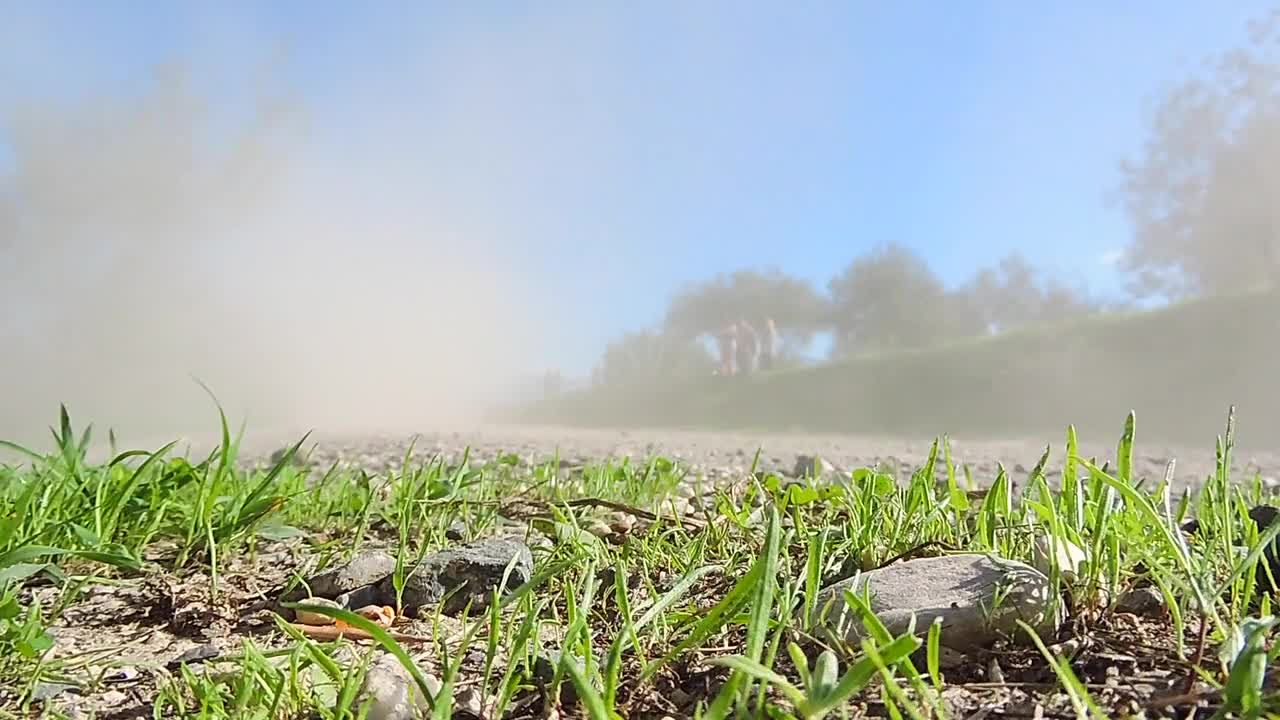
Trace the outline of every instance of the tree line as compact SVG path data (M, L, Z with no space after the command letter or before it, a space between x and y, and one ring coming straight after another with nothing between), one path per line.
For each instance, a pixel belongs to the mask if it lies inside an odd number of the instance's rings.
M632 384L709 374L717 363L707 339L729 323L745 320L758 326L771 316L780 331L779 365L795 365L819 333L831 337L827 360L860 353L918 348L1114 311L1146 300L1173 301L1273 286L1280 271L1280 59L1279 9L1250 22L1247 43L1214 56L1158 97L1148 119L1147 138L1135 154L1119 163L1117 184L1111 188L1111 201L1123 210L1132 233L1116 266L1128 280L1123 299L1103 301L1079 286L1066 285L1015 253L978 272L959 287L948 288L920 254L901 244L886 243L853 260L823 287L778 270L738 269L686 287L675 294L657 328L628 333L608 344L595 370L593 382L606 385Z
M1021 254L1011 254L994 267L981 270L960 287L948 288L921 255L902 245L891 242L855 259L822 288L810 281L778 270L741 269L690 285L673 296L659 328L629 333L608 344L593 379L597 384L614 385L709 374L717 363L711 339L729 324L744 321L760 329L770 317L779 330L778 364L784 367L804 362L816 336L827 335L831 341L825 358L837 359L858 353L921 348L951 341L1085 316L1118 306L1089 296L1083 289L1066 286L1038 271Z

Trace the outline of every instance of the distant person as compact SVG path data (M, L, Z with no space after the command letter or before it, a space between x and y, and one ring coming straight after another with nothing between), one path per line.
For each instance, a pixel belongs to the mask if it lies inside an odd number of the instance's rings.
M738 369L739 373L750 373L754 371L759 347L759 340L758 335L754 328L744 319L738 323L737 353Z
M550 399L560 395L563 388L563 378L560 372L556 370L549 370L544 375L543 383L544 397Z
M730 323L717 334L717 339L720 356L720 374L726 376L732 376L735 369L734 365L737 348L736 336L737 332L734 324Z
M779 343L779 334L774 320L769 316L765 322L765 328L764 337L761 349L759 365L761 371L767 371L773 369L775 363L776 355Z

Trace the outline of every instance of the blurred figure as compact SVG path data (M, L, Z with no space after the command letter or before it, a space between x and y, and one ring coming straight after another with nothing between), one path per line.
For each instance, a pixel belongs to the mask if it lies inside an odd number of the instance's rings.
M739 321L737 333L737 350L738 372L746 374L754 371L759 349L759 339L757 331L744 319Z
M730 323L718 333L717 338L720 355L720 375L731 376L735 374L735 359L737 352L737 329L734 323Z
M775 322L771 317L767 317L765 321L765 332L760 354L759 369L763 371L771 370L775 365L776 355L779 343L779 334Z
M550 399L560 395L563 388L563 378L561 374L558 370L548 370L544 375L543 381L544 399Z

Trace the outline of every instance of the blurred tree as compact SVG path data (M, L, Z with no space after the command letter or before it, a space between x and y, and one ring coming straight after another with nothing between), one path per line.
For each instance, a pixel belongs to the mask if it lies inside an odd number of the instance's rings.
M1061 321L1100 311L1101 305L1086 294L1084 290L1067 286L1036 269L1021 254L1014 252L1002 259L995 268L983 268L957 291L971 306L977 317L974 323L976 333L999 332L1031 325Z
M1083 288L1071 287L1051 278L1046 282L1042 295L1039 308L1038 322L1044 324L1061 322L1080 318L1089 315L1120 309L1126 305L1121 302L1105 304L1088 295Z
M696 340L650 331L640 331L627 334L608 344L593 377L596 384L615 387L655 385L678 379L710 375L715 366L715 361L705 347Z
M783 353L808 345L815 333L825 328L827 304L821 293L808 281L788 275L778 270L766 271L741 270L689 286L678 293L669 305L664 324L666 332L677 337L694 339L706 334L714 334L731 322L745 319L762 333L765 317L772 317L780 333Z
M1172 88L1155 107L1148 140L1138 159L1123 162L1117 196L1134 229L1134 238L1121 260L1121 267L1134 275L1131 290L1138 297L1161 296L1175 298L1273 284L1280 269L1280 207L1274 200L1280 188L1280 60L1277 39L1280 10L1250 24L1250 41L1243 47L1229 50L1206 64L1203 75L1194 75Z
M843 355L859 351L917 348L980 332L980 317L968 299L949 292L921 257L901 245L890 243L854 260L841 274L830 281L831 323L834 333L833 355Z

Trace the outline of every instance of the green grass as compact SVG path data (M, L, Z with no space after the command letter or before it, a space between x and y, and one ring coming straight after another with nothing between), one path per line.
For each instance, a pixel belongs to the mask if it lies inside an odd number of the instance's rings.
M863 355L832 363L740 378L696 378L653 387L582 390L514 411L521 421L588 426L744 428L932 437L947 432L1002 438L1036 433L1049 437L1070 423L1093 439L1113 433L1115 419L1134 409L1143 420L1146 438L1199 444L1221 429L1217 418L1224 403L1235 402L1242 418L1241 443L1269 445L1280 432L1280 408L1269 389L1276 387L1274 359L1280 350L1280 292L1256 292L1184 302L1156 310L1096 316L1054 326L1020 330L988 338L965 340L930 349Z
M1070 584L1056 563L1050 571L1071 614L1063 636L1009 646L998 656L1010 687L1035 686L1033 700L1059 704L1066 714L1114 716L1123 710L1091 650L1067 657L1064 639L1112 637L1107 600L1136 582L1152 582L1173 601L1168 618L1147 624L1132 652L1142 664L1193 679L1208 708L1240 717L1275 717L1280 711L1280 689L1266 671L1278 654L1261 550L1279 531L1243 531L1248 506L1269 500L1257 479L1229 476L1234 426L1218 439L1219 470L1193 491L1175 496L1158 477L1140 487L1131 460L1141 436L1132 415L1123 423L1114 458L1078 458L1074 428L1024 477L981 478L987 494L967 493L968 468L955 468L946 439L936 442L927 464L901 477L860 467L836 484L788 483L771 474L746 475L697 499L705 510L597 536L603 510L585 498L656 509L688 481L686 468L660 456L641 462L607 460L570 473L551 461L414 459L407 453L399 471L376 477L345 467L300 469L287 457L267 468L237 462L237 441L222 420L223 444L207 457L173 457L171 447L119 454L101 465L85 462L90 433L76 433L64 409L50 453L21 448L23 463L0 467L0 712L31 716L43 706L32 695L43 682L72 682L88 697L111 690L102 678L120 664L141 668L134 686L162 718L355 718L371 646L307 639L278 617L251 633L232 634L235 651L208 673L193 665L166 670L112 650L63 652L55 638L72 628L93 584L109 582L141 591L158 577L195 587L198 600L244 614L252 598L243 589L272 571L252 559L282 544L331 565L378 541L397 545L401 572L424 554L448 545L444 530L460 520L472 535L484 535L519 507L543 511L531 523L551 540L536 547L533 581L459 621L439 616L416 621L436 641L411 648L381 634L378 643L411 668L421 688L440 682L431 713L439 718L478 695L491 717L545 717L560 702L569 717L605 718L651 716L821 718L869 714L916 718L950 716L943 691L963 689L979 701L992 691L973 670L987 659L949 670L938 659L947 634L936 626L895 637L869 612L862 616L866 636L858 643L823 643L808 623L816 592L833 581L882 564L904 553L964 549L1029 561L1036 534L1085 548L1090 560ZM1191 514L1201 519L1201 532L1189 542L1178 527ZM1062 467L1062 485L1050 488L1044 469ZM1251 553L1232 552L1232 537L1248 541ZM165 631L164 618L139 621Z

